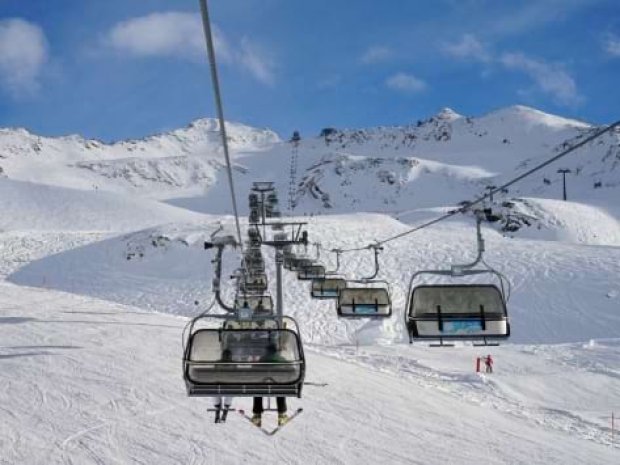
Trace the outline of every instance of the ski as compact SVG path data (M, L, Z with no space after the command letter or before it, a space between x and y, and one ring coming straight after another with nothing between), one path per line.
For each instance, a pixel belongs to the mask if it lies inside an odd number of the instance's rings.
M266 435L269 436L273 436L279 432L283 428L287 425L296 417L303 412L303 408L298 408L293 414L289 416L286 423L278 426L274 429L270 430L267 429L262 426L258 426L252 423L252 418L243 410L237 410L241 415L244 418L252 424L252 426L256 427Z

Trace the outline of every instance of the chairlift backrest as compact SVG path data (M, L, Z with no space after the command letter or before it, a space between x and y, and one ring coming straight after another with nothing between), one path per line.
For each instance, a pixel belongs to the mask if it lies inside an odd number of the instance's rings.
M503 297L498 287L494 285L419 285L412 291L409 314L413 317L437 313L437 306L441 307L441 313L459 315L478 315L480 311L480 306L484 306L484 312L488 315L506 315L506 307Z
M189 336L184 365L184 376L189 396L206 396L223 395L246 396L277 395L282 396L300 396L305 370L305 364L301 342L298 334L288 329L200 329Z
M299 271L306 267L313 266L315 262L311 259L304 257L296 257L291 261L290 268L291 271Z
M392 308L390 296L387 288L383 287L356 287L354 288L348 287L339 291L337 306L338 313L339 317L352 318L368 317L381 318L391 316Z
M235 300L235 308L242 308L246 307L251 309L254 313L260 313L271 314L273 311L273 298L269 295L245 295L243 296L238 296Z
M303 280L307 280L320 279L325 277L325 267L321 265L314 265L302 268L298 273L298 279Z
M483 340L505 338L510 337L510 327L507 312L505 298L500 288L491 284L463 284L459 285L420 285L412 289L410 293L406 320L411 342L415 339L440 339Z
M326 278L324 279L316 279L312 281L311 290L311 296L314 298L320 299L337 298L341 290L346 288L347 286L346 280L342 278Z

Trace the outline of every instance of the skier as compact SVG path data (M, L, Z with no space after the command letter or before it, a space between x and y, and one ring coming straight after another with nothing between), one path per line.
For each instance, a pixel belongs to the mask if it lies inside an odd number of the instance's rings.
M485 356L485 361L486 373L493 373L493 360L491 355L489 353L486 358Z
M267 352L260 360L260 362L271 363L284 363L288 361L279 353L275 344L271 343L267 348ZM259 427L261 426L263 409L263 397L253 397L253 410L252 423ZM284 397L277 397L278 426L284 425L288 420L286 398Z
M224 423L226 420L228 412L231 406L233 397L229 396L218 396L213 398L214 407L215 411L215 423ZM224 349L221 356L220 362L227 363L232 362L232 352L228 349Z

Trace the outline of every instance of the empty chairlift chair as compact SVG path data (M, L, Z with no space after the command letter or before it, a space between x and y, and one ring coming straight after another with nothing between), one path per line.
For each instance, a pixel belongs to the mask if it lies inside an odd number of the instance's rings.
M486 345L488 340L509 338L510 328L504 295L502 291L495 285L485 285L467 284L465 285L420 285L412 289L409 299L407 317L407 324L411 342L415 339L439 339L439 341L456 339L465 340L483 340Z
M301 397L303 382L305 374L305 362L302 345L296 323L290 318L284 317L282 322L274 318L244 323L229 318L231 323L212 328L197 328L196 322L208 316L202 314L191 322L184 347L184 378L189 396L272 396ZM269 354L277 353L285 361L269 362Z
M305 257L296 257L291 261L290 268L291 271L299 272L300 271L304 268L312 266L316 263L312 259Z
M392 311L392 306L390 288L388 282L374 279L379 272L379 252L383 249L378 245L374 245L368 248L373 249L375 270L372 276L363 279L349 282L359 284L359 287L349 287L347 282L347 287L339 291L337 303L337 313L340 318L372 318L374 319L391 317Z
M337 312L339 317L344 318L386 318L391 316L392 312L392 305L388 286L377 287L378 282L367 283L370 287L347 287L339 291L337 303Z
M334 299L338 298L339 292L347 287L346 280L342 278L326 277L323 279L316 279L312 281L311 290L311 297L317 299Z
M322 265L313 265L302 268L298 273L298 280L310 280L321 279L325 278L325 267Z
M485 345L490 345L489 340L507 339L510 335L510 327L506 304L507 300L505 283L510 284L502 274L488 267L482 259L484 245L480 231L480 224L478 221L478 257L472 264L454 266L449 270L433 270L419 271L413 275L410 282L407 309L405 317L411 343L416 339L438 339L443 346L445 340L464 340L481 341ZM414 281L423 275L438 275L454 278L483 275L492 277L497 280L499 286L487 283L481 284L423 284L414 287ZM473 268L482 263L486 268Z

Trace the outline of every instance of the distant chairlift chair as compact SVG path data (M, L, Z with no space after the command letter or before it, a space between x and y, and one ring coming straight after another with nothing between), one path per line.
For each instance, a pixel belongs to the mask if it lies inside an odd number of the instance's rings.
M510 284L503 275L487 266L483 260L484 244L480 228L480 217L477 219L478 257L470 264L453 266L450 270L423 270L414 274L411 279L409 288L408 305L405 320L411 343L416 339L439 339L439 346L447 345L443 340L463 340L482 341L481 345L498 345L488 340L507 339L510 335L510 327L506 305L507 300L505 283ZM423 275L440 275L450 277L465 277L477 275L490 275L497 279L499 287L493 284L429 284L414 286L414 281ZM484 264L486 268L473 268L480 263Z
M392 314L392 307L390 287L386 281L375 279L379 271L379 265L378 256L382 248L376 244L370 247L374 250L375 266L375 271L372 276L359 280L347 281L347 286L343 289L339 290L337 301L337 313L339 318L371 318L375 319L384 318L389 318ZM349 287L350 282L363 285L359 287Z
M325 267L322 265L313 265L306 267L302 268L298 273L298 280L308 280L325 279Z
M238 294L235 300L235 305L234 303L235 309L250 308L254 315L263 317L273 315L274 311L273 298L269 295L250 294L244 295Z
M311 297L317 299L334 299L338 298L339 292L347 287L347 281L343 278L339 278L326 276L324 279L313 279L311 287Z

